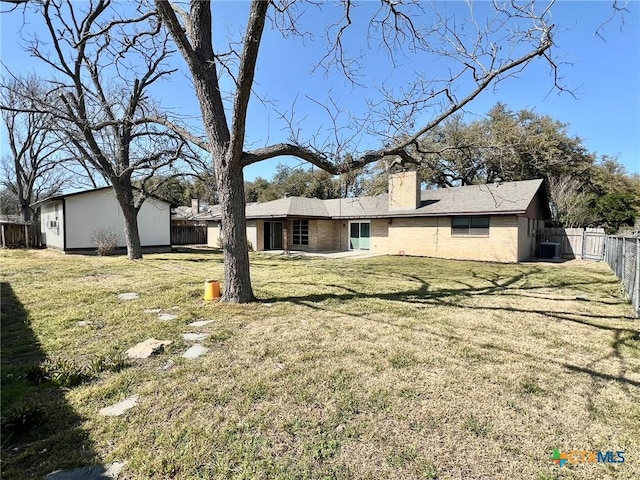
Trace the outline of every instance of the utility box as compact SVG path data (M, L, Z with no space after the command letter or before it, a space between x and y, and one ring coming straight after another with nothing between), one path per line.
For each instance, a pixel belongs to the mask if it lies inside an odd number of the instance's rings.
M559 252L560 244L555 242L541 242L539 245L539 250L538 257L548 259L560 259Z

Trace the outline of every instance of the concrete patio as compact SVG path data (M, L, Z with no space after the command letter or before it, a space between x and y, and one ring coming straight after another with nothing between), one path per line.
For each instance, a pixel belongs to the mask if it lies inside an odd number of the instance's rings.
M266 250L259 253L264 254L278 255L301 256L311 256L327 258L347 258L351 259L360 258L367 258L384 255L380 253L374 253L367 250L334 251L310 252L295 250L283 251L285 250Z

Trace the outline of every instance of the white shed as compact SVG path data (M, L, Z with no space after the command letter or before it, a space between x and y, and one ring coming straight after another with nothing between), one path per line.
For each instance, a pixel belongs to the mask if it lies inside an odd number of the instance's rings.
M96 246L92 239L95 232L104 229L110 229L120 233L118 247L126 248L123 214L116 198L113 187L105 187L96 189L51 197L39 203L41 224L42 242L46 247L72 253L88 253L96 250ZM143 204L138 215L138 225L143 251L171 251L170 203L155 197L149 197Z

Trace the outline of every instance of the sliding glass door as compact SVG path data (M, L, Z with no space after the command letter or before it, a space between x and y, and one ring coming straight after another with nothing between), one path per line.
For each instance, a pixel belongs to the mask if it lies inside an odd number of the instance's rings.
M370 250L370 222L350 222L349 226L350 230L349 245L350 250Z

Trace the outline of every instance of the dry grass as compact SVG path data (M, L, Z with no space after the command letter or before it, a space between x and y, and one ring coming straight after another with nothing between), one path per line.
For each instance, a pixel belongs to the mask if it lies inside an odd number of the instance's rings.
M203 279L221 276L220 255L208 251L150 256L132 263L121 257L73 257L45 251L2 252L2 275L18 307L8 313L3 292L3 415L16 405L43 407L46 418L7 439L2 451L2 478L36 478L54 470L84 463L127 460L123 478L333 478L548 479L636 478L640 477L640 331L607 265L591 263L501 265L403 257L381 257L359 260L277 257L252 253L253 288L264 303L239 306L203 303ZM147 337L175 340L166 353L115 372L102 371L75 388L28 384L24 377L30 363L51 359L70 359L82 366L98 357L111 359ZM626 450L625 464L576 464L558 468L548 460L554 450ZM188 322L204 318L216 321L201 330L212 334L205 342L212 353L194 362L179 356L188 346L181 338ZM97 416L99 408L139 393L141 404L117 419ZM179 307L177 320L162 322L144 309ZM141 298L128 303L117 300L118 292L137 291ZM8 328L11 318L25 317L21 327Z

